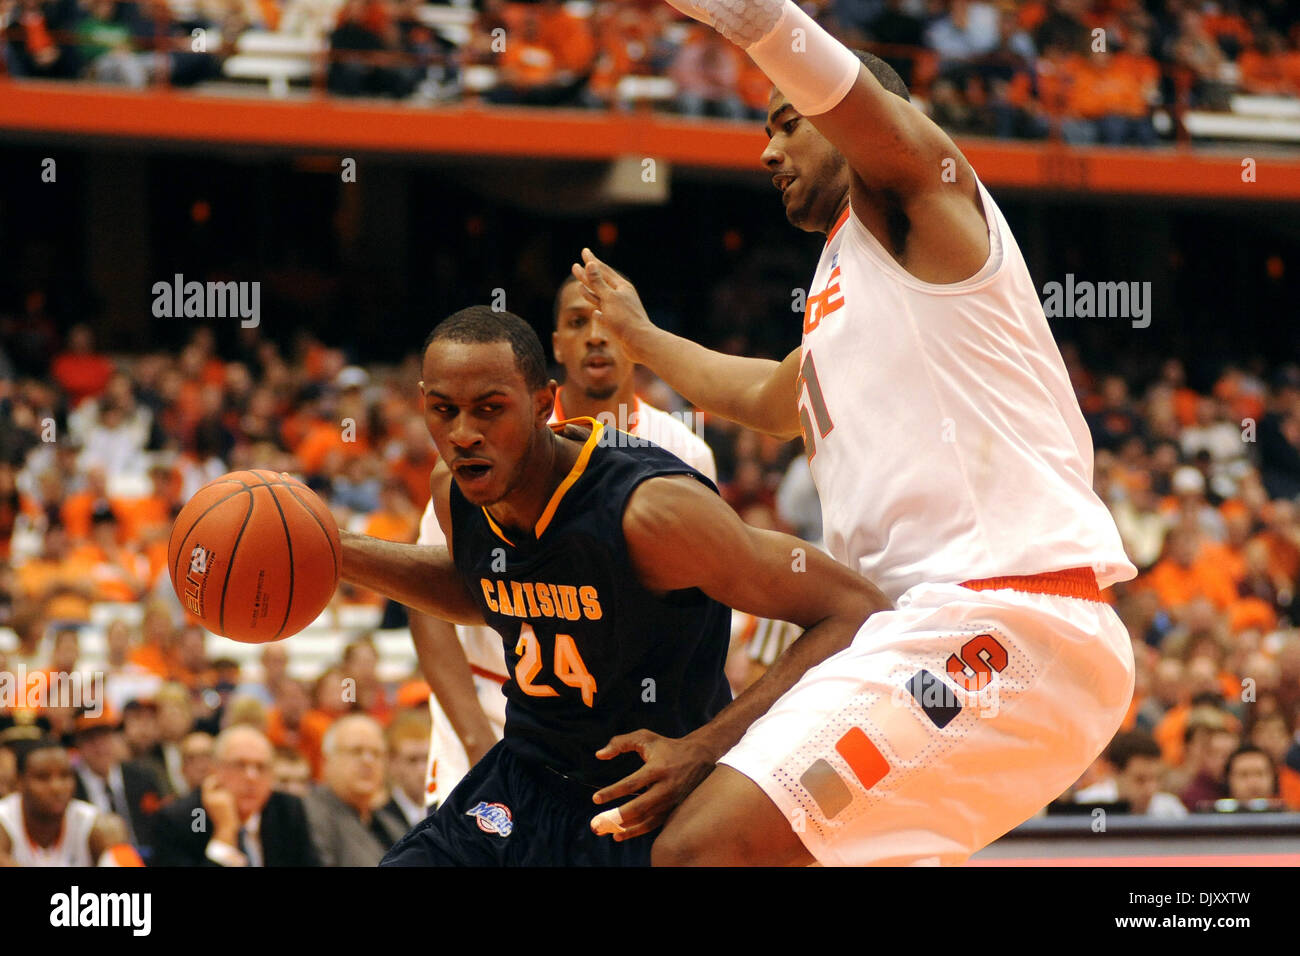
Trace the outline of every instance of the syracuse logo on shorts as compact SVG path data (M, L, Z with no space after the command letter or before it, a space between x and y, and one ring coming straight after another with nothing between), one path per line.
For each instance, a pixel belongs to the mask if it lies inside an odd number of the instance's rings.
M504 838L509 836L513 830L513 821L510 809L503 804L480 801L477 805L467 811L466 815L475 817L478 827L485 832L499 835Z

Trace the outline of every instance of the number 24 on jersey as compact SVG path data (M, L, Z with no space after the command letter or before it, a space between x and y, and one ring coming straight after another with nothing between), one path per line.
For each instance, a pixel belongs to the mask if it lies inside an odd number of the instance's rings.
M580 690L584 704L588 707L593 707L597 687L595 679L588 671L571 636L566 634L556 634L554 648L554 673L562 683ZM537 697L558 697L560 692L547 684L534 683L543 667L541 644L531 625L523 623L515 650L520 659L515 669L515 679L518 686L527 695Z

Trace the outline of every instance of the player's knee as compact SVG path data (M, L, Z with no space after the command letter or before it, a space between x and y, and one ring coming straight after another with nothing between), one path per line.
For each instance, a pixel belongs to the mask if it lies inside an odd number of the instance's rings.
M697 835L699 829L688 826L681 826L676 819L669 823L656 839L651 851L651 865L657 867L708 865L709 861L707 857L709 849Z

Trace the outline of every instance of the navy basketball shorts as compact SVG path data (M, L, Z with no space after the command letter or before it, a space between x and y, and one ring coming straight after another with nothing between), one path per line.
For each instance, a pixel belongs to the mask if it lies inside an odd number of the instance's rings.
M440 807L393 846L379 864L385 866L648 866L655 832L620 843L607 836L598 836L590 829L590 820L609 806L592 804L593 789L514 755L503 741L498 743L461 781Z

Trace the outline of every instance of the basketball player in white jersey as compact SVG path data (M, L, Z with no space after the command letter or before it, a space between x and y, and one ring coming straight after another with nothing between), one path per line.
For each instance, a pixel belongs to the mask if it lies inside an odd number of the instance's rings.
M433 726L426 783L426 805L433 806L445 798L474 763L503 736L505 719L505 698L501 689L508 678L500 635L486 626L455 626L411 609L411 630L423 674L434 691L429 701ZM553 421L586 416L657 443L716 482L715 459L707 444L682 421L646 403L635 393L634 365L591 317L593 308L574 277L567 275L555 298L553 348L556 361L565 367L565 383L558 392ZM418 545L445 545L445 537L429 503L422 518Z
M1092 490L1091 440L1020 251L996 205L951 139L910 103L898 74L877 58L848 51L789 0L671 0L678 9L716 28L748 53L774 83L763 157L792 225L828 236L808 294L801 347L779 363L715 353L653 327L628 282L608 273L588 250L574 272L598 307L596 316L630 354L703 410L780 437L803 434L823 509L825 543L835 558L863 573L896 604L870 617L850 646L815 666L761 718L677 810L654 845L656 864L957 863L1035 813L1077 779L1117 731L1133 692L1133 659L1127 632L1098 589L1135 576L1110 515ZM619 784L596 795L599 803L628 791Z
M75 776L66 750L52 738L41 741L24 743L16 747L19 789L0 800L0 865L56 867L117 866L142 866L139 856L127 841L126 827L118 816L101 812L92 804L74 798Z

